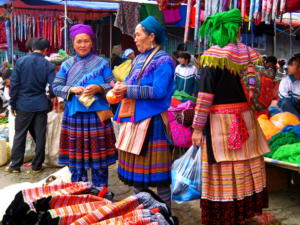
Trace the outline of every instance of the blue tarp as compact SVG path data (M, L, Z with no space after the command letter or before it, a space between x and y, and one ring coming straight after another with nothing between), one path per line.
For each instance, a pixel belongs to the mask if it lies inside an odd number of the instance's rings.
M90 9L103 10L116 10L119 8L119 4L117 3L100 2L92 1L84 1L68 0L67 3L68 6L84 8ZM64 2L60 0L21 0L26 4L35 6L50 5L64 5ZM3 1L3 0L0 0L0 2Z

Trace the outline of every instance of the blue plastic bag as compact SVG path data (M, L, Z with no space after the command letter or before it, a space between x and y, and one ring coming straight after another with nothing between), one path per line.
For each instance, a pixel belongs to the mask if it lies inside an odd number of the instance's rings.
M173 163L171 171L172 183L172 200L176 200L178 202L184 202L202 198L201 197L201 187L202 183L201 178L202 173L201 172L201 168L202 164L201 159L201 151L202 153L201 147L192 146L188 150L183 156L178 159Z

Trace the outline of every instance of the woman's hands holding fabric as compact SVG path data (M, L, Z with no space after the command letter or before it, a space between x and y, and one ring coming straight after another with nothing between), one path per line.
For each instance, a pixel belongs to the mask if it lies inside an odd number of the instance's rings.
M77 86L79 87L73 87L70 89L70 93L78 95L81 95L85 90L85 88L81 86Z
M84 89L84 90L83 94L87 96L91 96L96 94L99 93L103 92L103 89L98 85L90 85L88 86Z
M127 86L129 86L120 82L118 82L114 85L113 92L115 93L116 97L121 97L125 96L127 91Z
M204 141L203 131L201 130L196 129L193 131L192 138L192 144L195 146L201 146L203 145Z

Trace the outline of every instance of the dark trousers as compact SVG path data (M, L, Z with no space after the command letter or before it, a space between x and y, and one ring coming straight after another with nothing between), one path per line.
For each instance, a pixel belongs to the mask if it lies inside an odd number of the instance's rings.
M14 169L18 169L22 166L24 159L25 150L27 134L29 130L31 134L36 143L35 156L32 162L32 169L37 170L41 169L45 158L46 129L47 123L47 111L39 112L31 112L17 111L15 122L15 133L13 145L12 149L11 162L10 167Z
M282 109L283 112L289 112L295 115L300 119L300 104L299 102L295 103L294 104L291 100L285 99L284 100L280 100L280 104L279 104L281 109Z

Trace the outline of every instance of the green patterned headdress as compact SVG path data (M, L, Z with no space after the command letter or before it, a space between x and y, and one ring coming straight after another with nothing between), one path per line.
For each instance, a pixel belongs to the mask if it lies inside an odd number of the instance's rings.
M207 18L199 30L199 35L202 37L208 37L211 44L216 45L220 45L218 46L223 47L225 46L231 42L237 42L237 35L241 22L241 13L239 9L232 9L232 10L224 12L217 13L214 15Z

